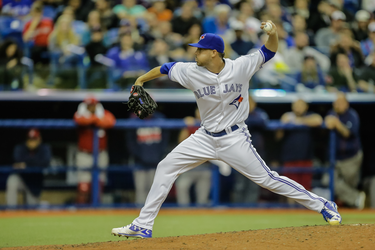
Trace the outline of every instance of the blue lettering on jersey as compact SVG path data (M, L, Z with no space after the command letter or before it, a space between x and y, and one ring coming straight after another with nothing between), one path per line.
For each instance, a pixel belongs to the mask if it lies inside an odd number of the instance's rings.
M203 88L195 90L194 93L197 99L199 99L205 96L213 95L217 94L215 86L208 86ZM241 92L243 84L239 84L235 83L237 84L225 84L224 88L223 93L236 92Z
M242 84L231 84L229 88L227 83L226 85L225 83L225 87L223 93L236 92L241 92L242 88Z
M201 89L197 89L199 90L194 91L194 93L197 99L201 99L199 98L210 95L216 94L215 86L208 86Z
M242 98L240 93L240 95L232 101L229 105L234 105L236 108L237 110L240 104L243 100L243 96Z

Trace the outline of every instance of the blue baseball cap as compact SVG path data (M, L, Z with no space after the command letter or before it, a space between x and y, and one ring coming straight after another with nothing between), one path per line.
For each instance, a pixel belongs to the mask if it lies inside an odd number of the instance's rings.
M223 53L224 51L224 43L223 39L219 36L215 34L210 33L206 33L202 35L201 35L200 39L198 43L196 43L188 44L191 46L200 48L205 49L217 50L219 53Z

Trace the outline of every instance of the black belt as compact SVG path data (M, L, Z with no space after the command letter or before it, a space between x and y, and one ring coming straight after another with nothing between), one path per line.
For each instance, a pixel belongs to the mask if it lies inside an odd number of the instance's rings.
M205 129L205 132L209 135L213 136L214 137L219 137L223 136L227 134L226 130L223 130L219 132L213 133L215 132L210 132ZM235 125L231 127L232 132L238 129L240 127L237 125Z

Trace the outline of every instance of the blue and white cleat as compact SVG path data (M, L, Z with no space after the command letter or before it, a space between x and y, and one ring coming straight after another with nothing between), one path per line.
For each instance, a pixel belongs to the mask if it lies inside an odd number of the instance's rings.
M322 209L321 214L322 214L324 219L331 225L337 225L341 224L342 219L340 214L338 212L337 206L335 202L331 201L327 201L325 204L324 208Z
M114 236L125 237L129 237L148 238L152 238L152 230L142 228L133 224L131 224L126 226L118 228L114 228L112 229L112 233Z

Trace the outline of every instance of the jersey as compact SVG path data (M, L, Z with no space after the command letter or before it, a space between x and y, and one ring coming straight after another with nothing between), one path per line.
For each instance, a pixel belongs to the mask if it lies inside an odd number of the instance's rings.
M201 125L207 130L211 132L219 132L227 128L245 121L249 113L248 96L249 82L254 73L258 71L265 62L265 57L263 51L259 50L251 54L239 57L235 60L227 59L223 59L226 64L219 74L212 73L205 68L199 66L195 63L185 63L179 62L174 64L169 71L168 75L171 80L179 83L184 87L193 91L194 93L202 121Z

